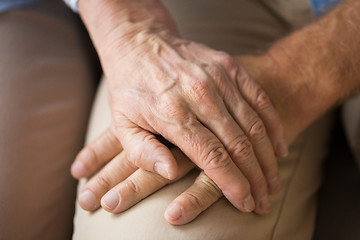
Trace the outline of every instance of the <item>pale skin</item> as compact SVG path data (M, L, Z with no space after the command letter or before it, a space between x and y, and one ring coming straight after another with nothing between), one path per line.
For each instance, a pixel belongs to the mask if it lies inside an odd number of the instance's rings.
M267 53L260 57L246 56L237 58L250 76L260 84L270 98L279 113L285 128L285 132L290 143L294 140L299 133L335 104L340 102L359 88L360 60L358 56L360 45L360 17L358 13L360 9L360 1L352 0L342 4L322 19L296 32L275 44ZM105 210L119 213L170 182L156 174L145 171L134 166L119 149L119 142L110 130L97 140L89 145L100 155L107 149L114 155L120 154L108 163L105 168L95 175L85 187L99 193L99 201L104 194L114 192L123 198L114 208L107 207L105 196L100 203ZM188 223L222 196L222 191L208 176L202 173L192 186L172 202L165 213L166 221L176 225ZM178 149L171 149L177 159L179 168L178 179L187 173L194 166ZM103 154L88 174L88 176L112 158ZM76 161L87 161L92 164L96 161L90 158L77 158ZM99 184L98 178L105 179L109 184L105 187ZM118 174L119 169L128 169ZM121 163L129 167L121 167ZM75 170L73 176L78 176ZM259 214L266 213L259 210Z
M287 156L287 143L280 117L263 90L247 74L234 58L223 52L213 50L201 44L185 40L180 37L170 16L159 0L80 0L79 5L79 12L90 34L99 55L108 82L112 120L111 132L122 146L128 159L137 167L157 173L170 180L175 180L179 173L177 164L170 150L156 139L155 135L160 135L178 147L217 184L229 201L238 209L245 212L255 211L261 213L268 210L270 206L268 195L279 191L281 186L276 157ZM79 161L73 166L76 177L86 176L95 167L85 159L94 154L91 148L85 148L78 156ZM89 191L79 196L83 207L88 210L93 210L100 206L97 194Z

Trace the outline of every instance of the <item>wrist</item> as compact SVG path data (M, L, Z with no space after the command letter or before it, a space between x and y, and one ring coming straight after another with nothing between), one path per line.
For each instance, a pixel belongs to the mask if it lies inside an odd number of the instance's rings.
M177 33L175 25L168 12L159 0L145 0L141 1L127 0L81 0L78 4L80 15L94 41L103 43L116 37L116 39L129 39L141 32L157 32L166 31L174 33Z

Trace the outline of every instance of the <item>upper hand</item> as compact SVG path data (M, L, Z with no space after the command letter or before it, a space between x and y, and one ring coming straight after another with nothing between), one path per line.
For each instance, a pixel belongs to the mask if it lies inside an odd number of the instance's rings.
M134 48L120 51L123 55L119 55L116 62L112 64L109 76L109 86L110 104L112 111L112 130L121 143L128 157L137 167L150 171L156 172L169 179L175 179L177 172L176 161L169 150L155 138L155 134L161 135L178 147L215 182L236 208L248 212L254 210L256 203L267 197L269 185L270 191L276 191L280 186L275 149L279 156L285 156L286 150L283 129L278 115L263 91L250 79L239 65L226 53L216 51L199 44L167 36L145 34L135 41L140 41Z

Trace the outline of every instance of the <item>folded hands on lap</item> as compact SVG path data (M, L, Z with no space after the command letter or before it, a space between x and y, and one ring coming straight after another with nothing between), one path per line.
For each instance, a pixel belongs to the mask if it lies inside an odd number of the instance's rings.
M204 45L180 38L169 15L159 1L149 0L145 1L105 1L100 4L96 1L89 1L84 5L80 0L79 11L98 51L103 68L108 80L110 105L112 114L112 124L108 131L81 151L73 164L72 173L75 178L88 177L105 164L108 164L89 181L79 197L80 206L89 211L97 209L101 204L107 210L113 212L122 211L164 185L181 178L196 165L203 171L193 187L188 190L213 196L207 203L202 197L196 198L194 194L186 193L174 201L181 202L182 219L178 224L190 221L195 215L189 215L195 204L201 205L200 211L213 203L222 194L238 209L245 212L267 213L271 207L268 195L279 191L281 186L276 157L284 157L287 153L287 145L284 128L278 114L267 95L257 83L253 81L237 61L226 53L214 50ZM171 151L155 136L160 135L179 148ZM154 179L147 182L153 188L141 188L141 179L146 177ZM166 215L169 222L176 223L170 216L171 212L169 208ZM205 186L208 191L197 191ZM171 204L172 210L176 209L177 204Z

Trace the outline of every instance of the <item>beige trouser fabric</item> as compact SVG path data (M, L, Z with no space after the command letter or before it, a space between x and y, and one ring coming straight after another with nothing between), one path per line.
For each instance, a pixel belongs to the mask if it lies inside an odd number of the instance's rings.
M271 213L261 217L254 214L246 214L238 211L223 197L192 222L183 226L173 226L164 221L163 214L168 204L183 191L193 183L198 173L194 170L183 179L160 190L122 214L111 214L101 209L93 213L89 213L83 210L77 204L76 215L74 220L75 230L73 237L75 240L116 239L152 239L156 240L181 239L189 240L194 239L232 239L255 240L271 239L282 240L307 240L312 238L316 205L316 193L321 182L321 167L322 161L327 151L327 140L331 127L331 119L328 115L312 126L298 138L295 144L291 147L289 157L279 160L280 171L284 185L280 193L272 197L273 208ZM184 37L190 39L205 43L215 48L227 51L232 54L253 53L269 46L275 40L287 33L289 29L299 25L301 21L297 18L296 23L286 22L283 14L269 10L275 5L269 6L262 1L252 0L235 0L231 1L205 0L167 0L164 1L175 18ZM93 110L87 140L91 141L110 125L110 112L107 102L106 86L104 81L98 93ZM302 22L308 21L309 8L304 16ZM281 1L265 1L272 4L281 4ZM289 5L285 4L276 9L283 9ZM84 185L85 181L81 181L79 189ZM303 0L301 6L305 5Z
M358 165L360 166L360 95L358 92L358 94L354 96L345 103L342 108L342 118L346 135L351 149L353 153L357 160Z
M0 179L0 240L57 240L70 239L72 234L72 223L76 190L76 182L71 177L69 171L70 165L83 143L92 101L96 86L94 67L92 63L91 49L86 46L84 31L80 27L80 20L60 1L48 0L36 6L0 13Z

